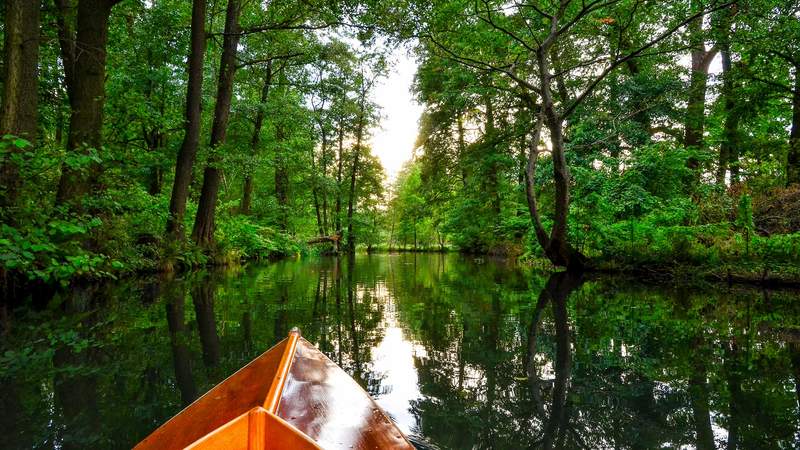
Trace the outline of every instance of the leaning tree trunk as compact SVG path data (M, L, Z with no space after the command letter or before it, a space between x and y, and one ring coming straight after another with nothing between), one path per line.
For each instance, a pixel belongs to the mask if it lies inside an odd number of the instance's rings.
M5 12L5 34L3 78L4 88L2 103L0 107L0 136L11 134L35 143L37 127L39 36L40 6L39 1L25 0L8 0ZM0 207L9 207L15 205L20 185L19 168L7 154L0 166ZM11 152L20 152L20 148L11 145Z
M70 82L67 72L72 71L72 86L68 86L67 90L70 95L71 112L67 148L69 153L86 153L89 149L100 150L102 143L103 112L105 97L106 50L108 37L109 18L112 8L120 0L80 0L78 3L76 32L73 52L74 62L64 61L66 80ZM99 163L90 163L88 168L63 167L56 198L57 204L69 204L79 209L82 198L93 189L101 170Z
M549 49L556 37L557 24L553 21L551 34L536 53L540 84L541 107L536 111L531 98L526 98L536 117L533 136L530 144L529 157L526 173L527 182L526 195L536 237L546 256L554 265L565 267L570 271L580 272L585 266L585 257L569 244L567 232L570 198L570 173L565 154L563 130L563 120L556 108L551 90L552 76L548 59ZM546 125L550 134L555 190L553 222L549 235L543 227L536 198L535 185L535 174L538 155L538 146L543 125Z
M206 0L193 0L190 50L188 64L188 74L187 95L184 126L185 130L184 138L177 157L174 179L167 222L167 232L175 238L184 240L183 223L192 175L194 162L199 145L201 121L203 72L204 58L206 46L205 35L205 22Z
M253 135L251 141L251 153L255 159L260 141L260 137L265 115L265 108L268 100L272 78L272 61L270 60L267 64L264 83L261 93L259 108L255 118ZM250 213L252 199L253 185L253 176L252 172L248 172L245 177L243 189L243 193L240 204L240 213L246 215Z
M239 38L238 16L240 11L239 0L229 0L227 5L223 44L223 49L221 57L215 109L211 132L210 147L214 149L225 143L233 90L233 83L236 67L236 55ZM198 245L207 246L212 243L215 229L215 212L221 177L220 169L214 165L218 161L210 160L204 171L203 183L192 235L194 240Z

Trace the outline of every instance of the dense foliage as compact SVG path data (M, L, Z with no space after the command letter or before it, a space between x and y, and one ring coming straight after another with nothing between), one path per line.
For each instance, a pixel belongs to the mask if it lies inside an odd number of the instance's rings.
M3 101L0 149L3 176L0 185L0 259L3 273L46 282L114 276L121 271L167 270L211 263L276 257L310 251L304 241L317 236L341 237L351 248L374 235L376 209L383 196L383 171L366 142L379 115L370 93L386 68L383 54L373 51L369 35L356 35L339 24L354 21L359 12L348 2L253 2L65 0L47 1L12 0L2 5L3 70L0 85Z
M766 278L775 271L794 279L800 248L800 31L798 2L790 0L568 1L507 2L491 0L274 2L142 0L9 0L3 4L0 138L0 258L4 275L48 282L113 276L121 271L162 270L315 251L354 252L356 247L496 253L543 259L564 268L655 269L703 265L720 277ZM418 66L413 92L425 111L420 119L416 153L385 196L383 168L368 146L370 130L379 125L380 113L371 96L375 86L389 68L387 54L399 43L409 43Z
M420 64L414 89L425 111L421 120L417 155L395 182L390 218L393 231L390 246L419 249L454 247L462 250L545 257L557 265L585 264L635 268L683 264L716 266L718 275L730 268L747 276L775 270L790 270L800 258L798 153L800 149L800 29L798 1L751 1L729 2L617 2L552 2L452 1L418 2L410 26L420 38L415 52Z

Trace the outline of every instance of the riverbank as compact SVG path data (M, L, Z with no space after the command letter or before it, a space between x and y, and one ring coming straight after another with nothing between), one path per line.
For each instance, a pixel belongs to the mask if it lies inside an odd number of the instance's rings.
M0 231L0 286L3 298L8 299L23 291L40 286L63 286L156 273L180 272L207 266L237 265L249 261L269 261L290 256L309 253L309 248L293 236L259 224L257 218L240 215L224 215L217 225L217 241L209 248L196 245L190 241L172 241L152 231L164 229L165 218L146 210L142 210L127 217L92 217L68 216L15 227L4 223ZM132 220L148 217L153 220L145 221Z
M593 273L616 274L632 275L641 280L663 283L678 283L695 284L703 282L748 285L769 288L778 288L783 287L800 288L800 266L787 264L775 265L767 267L759 263L742 261L736 264L727 264L715 267L672 264L632 266L619 264L614 262L604 262L587 270Z
M219 224L217 244L205 249L188 242L170 242L161 237L145 232L115 234L111 225L95 219L52 220L42 227L30 228L23 232L4 224L0 248L2 263L0 275L5 299L34 285L63 285L141 275L150 273L179 272L207 266L238 265L254 261L270 261L297 255L325 254L325 246L307 246L304 240L259 224L256 218L238 215L225 215ZM764 286L800 286L800 233L775 235L767 237L736 232L729 226L635 228L622 224L616 233L603 230L602 236L586 236L582 250L589 259L589 272L629 274L643 279L671 283L718 282L732 284L737 283ZM531 242L528 253L521 253L521 242L503 248L516 248L517 252L464 252L479 262L491 258L515 260L541 271L558 270L539 254L538 247ZM459 251L448 247L401 248L385 246L363 248L368 253L423 253L439 254Z

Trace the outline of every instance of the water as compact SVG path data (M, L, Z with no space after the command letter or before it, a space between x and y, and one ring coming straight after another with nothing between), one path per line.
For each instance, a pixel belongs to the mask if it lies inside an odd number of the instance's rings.
M560 275L549 277L506 263L456 255L360 255L355 261L328 259L291 260L233 270L197 273L170 280L154 277L83 288L2 310L0 353L0 448L129 448L186 404L284 337L293 326L362 384L418 445L442 449L611 448L718 448L763 449L800 447L800 300L800 293L718 285L681 289L614 278L575 279Z

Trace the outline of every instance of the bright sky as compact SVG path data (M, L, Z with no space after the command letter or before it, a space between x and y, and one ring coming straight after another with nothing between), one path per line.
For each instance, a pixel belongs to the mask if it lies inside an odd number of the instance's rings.
M372 131L373 136L371 141L373 152L380 160L386 172L389 182L393 181L403 164L411 158L414 148L414 143L417 136L418 120L422 110L421 106L415 102L410 91L416 69L416 64L403 48L398 48L393 52L390 61L394 62L392 69L388 76L377 86L373 95L373 99L381 108L382 119L380 128Z

